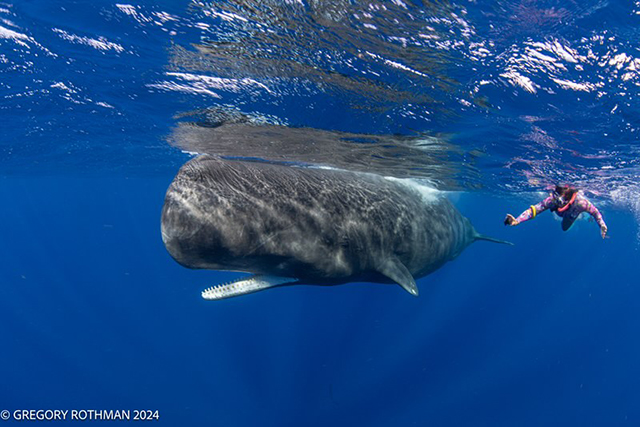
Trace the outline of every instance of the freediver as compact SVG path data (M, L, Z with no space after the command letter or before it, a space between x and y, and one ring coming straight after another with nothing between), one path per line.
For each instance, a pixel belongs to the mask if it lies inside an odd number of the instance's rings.
M595 220L600 228L602 239L606 237L608 229L602 215L596 207L578 190L572 187L565 185L557 185L552 193L546 198L537 204L531 206L516 218L508 213L504 221L505 225L515 226L534 218L542 212L548 209L555 213L562 218L562 231L568 231L578 217L584 212L589 213Z

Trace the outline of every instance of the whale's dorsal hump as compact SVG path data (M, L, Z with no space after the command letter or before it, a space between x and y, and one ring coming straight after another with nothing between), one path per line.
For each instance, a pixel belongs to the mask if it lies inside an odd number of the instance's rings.
M415 280L409 271L399 259L395 257L392 257L387 259L385 263L378 269L378 272L400 285L409 293L417 297L419 292Z

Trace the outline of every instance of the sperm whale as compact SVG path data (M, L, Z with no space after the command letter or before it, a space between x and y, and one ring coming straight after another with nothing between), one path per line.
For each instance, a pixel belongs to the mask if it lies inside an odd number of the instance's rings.
M222 299L283 285L300 284L334 285L352 282L397 283L414 296L419 295L415 279L429 274L456 257L472 242L480 240L508 243L480 235L448 199L435 190L406 181L367 173L330 169L295 167L266 163L229 160L204 155L192 159L182 166L167 191L162 211L161 228L163 241L169 253L178 263L189 268L234 271L252 273L251 277L227 284L212 287L201 292L204 299Z

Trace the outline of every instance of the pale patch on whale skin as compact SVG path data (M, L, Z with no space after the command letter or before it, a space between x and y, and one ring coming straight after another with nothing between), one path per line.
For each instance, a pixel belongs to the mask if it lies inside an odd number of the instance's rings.
M366 173L329 169L291 167L257 162L229 161L206 155L191 160L181 168L168 190L162 212L162 237L168 251L176 261L187 267L252 273L256 276L205 290L202 295L205 299L221 299L279 286L300 284L333 285L354 282L397 283L414 296L419 295L415 279L429 274L457 256L475 240L495 240L479 235L470 224L439 191L407 181Z

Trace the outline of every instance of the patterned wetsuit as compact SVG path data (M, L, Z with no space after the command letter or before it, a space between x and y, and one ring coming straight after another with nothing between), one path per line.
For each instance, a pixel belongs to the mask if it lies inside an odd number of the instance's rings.
M598 209L585 197L580 193L578 193L575 200L568 209L563 212L557 212L561 206L560 202L552 195L523 212L516 220L520 223L529 220L540 213L548 209L555 213L559 216L563 218L562 227L564 231L568 230L581 213L586 212L592 216L601 228L606 225L602 216Z

